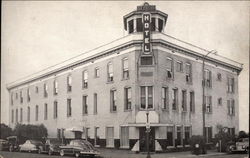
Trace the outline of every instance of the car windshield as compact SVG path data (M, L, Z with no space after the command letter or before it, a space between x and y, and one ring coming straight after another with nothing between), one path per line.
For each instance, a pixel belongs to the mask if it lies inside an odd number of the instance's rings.
M43 143L42 142L34 140L30 140L31 143L35 145L39 145Z
M93 144L91 144L87 141L86 140L82 140L82 143L86 145L88 148L88 149L93 150L94 150L94 147L91 145Z

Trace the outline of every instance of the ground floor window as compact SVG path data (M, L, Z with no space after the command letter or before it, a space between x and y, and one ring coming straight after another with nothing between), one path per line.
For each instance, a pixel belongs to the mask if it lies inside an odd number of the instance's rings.
M180 126L175 129L177 129L176 134L177 134L176 145L177 146L182 144L182 127Z
M205 129L206 143L211 143L212 141L212 127L205 127L204 131Z
M173 127L172 126L168 126L167 129L167 146L173 146L173 137L174 139L173 134Z
M106 131L107 129L106 140L106 146L109 147L114 147L114 127L107 127Z
M85 139L88 140L90 139L89 132L90 129L89 128L85 128Z
M129 127L121 127L121 133L120 142L120 146L125 148L128 147L129 147Z
M184 127L185 132L184 135L185 136L184 141L184 145L189 145L190 143L191 127Z
M95 146L99 146L100 144L99 130L99 127L95 127Z

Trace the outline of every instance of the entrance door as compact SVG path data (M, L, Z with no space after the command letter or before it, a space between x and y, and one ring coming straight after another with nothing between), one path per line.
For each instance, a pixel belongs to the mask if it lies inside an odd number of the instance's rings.
M146 152L147 150L147 143L146 145L147 141L146 143L147 140L146 127L140 127L139 130L139 135L140 147L140 151L142 152ZM152 152L156 151L155 150L155 128L153 127L151 127L151 130L149 134L149 150Z

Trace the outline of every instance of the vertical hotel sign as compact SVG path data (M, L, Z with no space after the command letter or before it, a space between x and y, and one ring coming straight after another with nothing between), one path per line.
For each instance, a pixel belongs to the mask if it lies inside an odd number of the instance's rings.
M151 37L150 28L151 14L149 13L145 13L141 16L143 16L143 55L151 55Z

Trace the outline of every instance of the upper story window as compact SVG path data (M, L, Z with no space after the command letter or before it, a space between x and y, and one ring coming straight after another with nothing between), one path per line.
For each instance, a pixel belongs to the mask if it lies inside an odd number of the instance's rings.
M131 108L132 103L132 99L131 88L129 87L130 88L125 88L125 110L130 110Z
M88 71L86 70L82 72L82 88L88 88Z
M172 91L172 110L177 110L178 108L178 89L176 88L175 87Z
M67 77L67 91L70 92L72 91L72 77L73 76L69 75Z
M14 102L13 99L13 93L11 93L11 105L15 104L12 102Z
M208 87L212 87L212 75L211 71L206 69L204 72L205 74L204 73L205 79L205 86Z
M38 121L39 108L37 104L36 106L35 111L35 120Z
M192 90L190 93L190 112L195 112L195 94Z
M162 87L162 109L164 109L168 110L169 108L169 100L168 95L169 97L168 92L168 88L166 87Z
M18 109L16 109L16 123L18 123Z
M128 79L129 77L129 69L128 58L124 58L122 61L123 65L123 79Z
M221 73L217 73L217 80L220 81L221 81L222 78Z
M97 78L100 77L100 71L98 67L96 67L95 70L95 76L93 77Z
M23 120L23 109L21 107L20 112L20 121L22 124Z
M16 93L16 99L18 99L18 93Z
M54 84L53 82L54 86L54 95L57 95L58 93L58 84L57 80L54 80Z
M82 99L82 113L83 115L88 114L88 107L87 100L87 96L83 96Z
M36 93L40 92L39 91L39 89L37 85L35 88Z
M14 110L12 108L11 113L11 123L14 123Z
M110 97L111 101L110 99L111 103L111 110L110 108L111 112L116 112L117 110L117 101L116 90L111 90L110 93Z
M48 116L48 106L46 102L44 105L44 120L47 120Z
M227 92L232 93L234 92L234 86L235 86L234 82L234 78L232 78L228 77L227 80Z
M231 100L227 100L228 114L229 115L235 115L235 103L234 99L229 99Z
M141 86L141 109L152 109L153 107L153 86Z
M97 93L94 93L94 112L92 113L97 114L97 106L98 102Z
M204 96L204 98L206 110L207 113L211 113L212 111L212 96Z
M27 110L27 122L30 122L30 107L28 107Z
M153 65L153 57L151 56L145 56L141 57L141 65L145 66L146 65Z
M54 101L54 116L53 114L55 120L58 116L58 109L57 111L58 107L58 102L56 101Z
M142 18L137 18L136 21L136 31L138 32L142 32L143 30Z
M48 95L48 86L45 82L44 84L44 97L47 97Z
M162 19L158 19L158 28L159 32L162 32L163 30L163 20Z
M187 111L187 94L186 90L182 90L182 111Z
M155 27L156 21L156 19L155 18L151 18L151 24L150 22L151 31L155 31L156 29L156 25Z
M22 91L20 91L20 103L23 103L23 98Z
M128 24L128 32L130 33L134 32L134 23L133 19L129 21Z
M173 59L171 58L167 58L166 64L167 64L166 68L167 72L167 78L172 79L173 79Z
M192 81L192 69L191 64L187 63L186 64L186 81L187 83L191 83Z
M70 97L68 100L67 98L67 117L71 117L72 113L71 101Z
M183 63L181 61L177 61L176 64L176 71L179 72L183 72Z
M27 92L27 101L30 102L30 91L28 87Z
M222 97L218 98L218 105L222 105L222 98L220 98Z
M108 80L108 82L112 82L114 80L113 76L114 78L113 70L113 66L112 62L109 62L107 66Z

